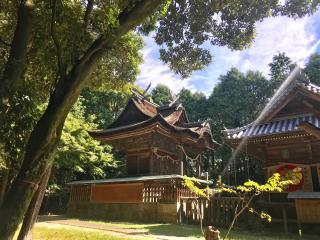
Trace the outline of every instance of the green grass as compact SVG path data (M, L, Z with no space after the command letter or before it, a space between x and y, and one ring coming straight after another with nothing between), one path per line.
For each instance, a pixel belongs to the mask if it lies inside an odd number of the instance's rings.
M108 222L104 221L88 220L84 220L93 223L100 224L101 224L109 226L113 226L123 228L144 230L146 233L154 235L176 236L177 237L186 237L201 238L202 234L200 228L198 227L187 225L168 224L154 223L147 224L145 223L140 223L118 222ZM84 221L80 219L73 219L71 220L78 221Z
M83 226L84 222L93 223L100 226L97 227L101 229L101 225L105 225L106 230L113 228L112 231L121 232L118 228L127 229L135 229L128 236L112 234L110 237L110 232L99 230L90 229L57 224L42 223L38 223L34 231L34 239L39 240L49 240L60 239L64 240L71 239L82 240L87 239L98 240L102 239L111 240L138 239L144 235L144 239L148 236L153 240L155 236L159 235L171 237L182 237L186 239L195 239L202 240L204 239L198 226L170 224L150 223L115 222L105 221L100 221L89 219L68 219L74 222L81 221ZM233 229L228 239L239 240L283 240L300 239L313 240L320 239L319 236L304 235L303 238L299 238L297 234L284 235L279 229L270 229L266 232L242 231L244 230ZM225 235L226 231L221 228L221 238Z
M149 224L141 223L115 222L100 221L90 220L85 220L92 223L93 223L124 228L144 230L147 233L154 235L160 235L182 237L189 238L194 238L203 239L201 232L198 226L183 225L171 224L165 224L153 223ZM232 230L230 236L229 234L229 239L240 240L274 240L279 239L283 240L296 239L301 239L297 234L293 234L285 235L282 233L277 233L277 231L272 232L258 233L253 232L236 230ZM319 239L319 236L309 236L305 235L302 239L314 240ZM221 231L221 238L226 232L223 228ZM71 219L78 221L84 221L79 219Z
M107 233L100 230L93 230L74 227L66 226L53 225L49 227L38 224L34 229L33 234L34 240L53 240L57 239L62 240L116 240L140 239L139 238L116 236L111 236ZM98 222L104 224L122 226L129 228L135 228L150 230L149 233L151 234L158 235L177 236L184 237L187 239L195 239L193 238L203 239L200 232L197 228L188 226L184 226L168 224L142 224L120 223L115 223L117 224ZM283 236L278 234L268 235L261 234L257 234L250 232L239 231L235 230L231 234L229 239L238 240L274 240L279 239L283 240L300 239L295 235ZM307 237L302 239L318 239L320 238L315 236L316 237L311 238ZM226 232L222 231L222 235ZM154 239L151 236L150 239Z
M55 239L64 240L117 240L140 239L138 238L133 238L118 236L113 236L106 232L98 230L85 229L81 228L73 227L51 226L49 227L37 225L34 229L33 232L33 239L36 240L57 240Z

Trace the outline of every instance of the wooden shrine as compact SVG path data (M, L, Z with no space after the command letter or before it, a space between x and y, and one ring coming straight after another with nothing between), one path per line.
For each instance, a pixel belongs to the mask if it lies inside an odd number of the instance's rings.
M225 141L231 148L236 149L241 143L242 147L241 150L256 159L260 160L265 170L265 177L270 177L273 173L278 172L285 178L289 176L294 176L294 184L290 186L286 189L286 193L273 195L283 198L272 199L269 201L274 201L273 206L285 206L284 202L288 202L288 206L294 206L289 199L296 199L296 208L299 221L299 214L304 214L300 218L302 222L315 222L314 218L319 220L315 221L320 222L320 128L320 87L310 83L310 82L304 73L301 71L273 97L256 121L246 126L234 129L228 129L224 131L225 137ZM284 216L288 213L282 212ZM312 201L312 205L307 201ZM277 205L277 202L282 202Z
M195 170L195 174L199 179L201 172L201 154L207 149L212 150L216 144L213 140L210 127L207 122L199 122L193 123L189 122L186 111L180 103L176 100L166 106L160 106L146 99L144 95L134 91L124 110L119 116L107 129L88 132L93 138L105 144L110 144L116 149L124 153L126 157L126 177L111 179L87 181L77 181L69 183L70 187L70 197L68 209L68 214L76 216L95 217L124 220L177 222L178 203L182 197L190 197L195 195L183 186L182 181L185 174L184 163L190 164ZM200 184L208 184L208 181L199 180Z

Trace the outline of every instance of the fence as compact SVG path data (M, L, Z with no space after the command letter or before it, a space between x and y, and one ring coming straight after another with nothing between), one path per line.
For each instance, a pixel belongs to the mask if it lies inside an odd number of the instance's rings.
M68 201L90 201L90 197L91 187L90 185L86 185L84 186L72 186L70 189L70 200Z
M180 201L181 198L192 197L196 197L196 194L195 194L190 190L176 184L153 183L152 183L150 184L146 184L144 185L143 194L143 202L150 203L160 202L163 203L167 203Z
M234 197L216 197L209 199L198 198L192 197L194 198L180 198L180 205L178 215L178 221L181 223L191 224L195 224L199 223L201 218L203 219L203 223L208 225L221 226L228 226L231 222L234 216L235 209L238 203L239 203L239 199Z

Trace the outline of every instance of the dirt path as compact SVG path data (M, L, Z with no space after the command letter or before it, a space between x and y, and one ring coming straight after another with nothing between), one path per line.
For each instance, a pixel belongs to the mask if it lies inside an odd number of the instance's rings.
M75 220L69 219L63 216L58 216L52 215L54 216L39 216L37 221L40 225L45 226L56 225L56 224L83 228L99 230L107 232L112 234L131 237L132 238L141 238L139 239L149 238L163 240L178 240L187 239L184 237L179 237L159 235L155 235L149 234L146 229L139 229L120 227L112 225L95 223L89 221L81 220Z

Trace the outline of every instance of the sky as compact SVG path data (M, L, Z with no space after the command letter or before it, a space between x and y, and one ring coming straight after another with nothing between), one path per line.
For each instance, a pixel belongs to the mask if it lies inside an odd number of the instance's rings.
M268 64L272 61L272 57L278 53L283 52L295 62L303 67L312 53L320 51L319 41L320 37L320 8L314 15L294 20L294 19L286 17L267 18L263 21L256 24L256 37L251 47L242 51L232 51L225 47L210 46L210 51L213 57L212 62L201 71L195 71L188 79L182 79L171 71L167 65L159 60L159 48L155 43L152 36L144 37L146 45L142 51L144 62L140 67L140 73L137 79L136 84L144 88L151 82L153 88L160 83L166 85L176 94L180 89L185 88L195 91L199 91L209 96L213 88L219 81L219 76L227 73L230 68L235 67L244 72L251 70L261 71L267 77L269 73Z

